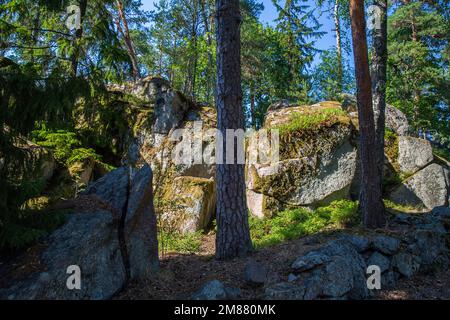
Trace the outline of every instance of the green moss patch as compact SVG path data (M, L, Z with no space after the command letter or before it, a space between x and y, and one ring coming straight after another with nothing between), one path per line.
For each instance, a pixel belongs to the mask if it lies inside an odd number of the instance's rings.
M305 108L303 112L294 112L290 115L290 119L289 123L283 124L276 127L280 132L280 135L288 134L294 131L316 130L322 127L329 127L337 123L349 123L350 120L346 112L340 108L336 107L326 107L322 108L313 108L307 109Z
M313 211L303 208L298 208L279 212L275 217L262 219L251 216L249 220L251 236L255 247L262 247L272 245L318 232L329 227L335 227L337 228L348 227L356 224L359 219L357 211L358 203L347 200L339 200L333 202L328 206L319 208Z

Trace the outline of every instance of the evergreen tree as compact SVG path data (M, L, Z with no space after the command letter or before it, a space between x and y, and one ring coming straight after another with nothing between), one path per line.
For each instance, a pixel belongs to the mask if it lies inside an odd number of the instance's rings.
M395 1L392 15L388 20L388 75L387 100L406 113L413 127L415 134L424 137L427 132L433 137L446 136L450 135L449 119L450 115L449 108L449 71L448 66L450 55L449 39L450 35L450 24L447 1L402 0L404 1Z

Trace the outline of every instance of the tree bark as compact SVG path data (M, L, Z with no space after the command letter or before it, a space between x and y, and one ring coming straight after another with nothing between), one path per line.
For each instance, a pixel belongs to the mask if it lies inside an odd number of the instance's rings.
M364 0L350 0L350 10L355 67L355 72L357 88L357 99L359 122L359 152L361 171L360 209L362 213L364 225L369 228L377 228L385 225L385 216L384 205L382 199L380 177L378 173L376 159L372 154L376 148L376 139L374 119L372 103L371 80L369 70L365 21L364 12Z
M336 37L337 60L338 68L337 72L338 80L338 89L340 93L342 93L343 79L342 53L341 32L340 26L339 11L339 1L341 0L335 0L334 11L334 18Z
M83 26L82 26L86 12L87 8L87 0L80 0L79 4L80 6L80 28L78 28L75 32L75 37L74 44L75 48L73 53L71 57L71 67L72 77L76 77L78 69L79 56L80 52L80 44L83 34Z
M371 70L372 80L372 87L373 103L376 137L376 143L375 156L377 163L378 174L381 177L380 182L381 183L383 175L384 159L384 142L385 120L386 98L386 81L387 59L387 0L374 0L373 5L378 7L380 11L380 29L373 29L372 36L373 41Z
M244 129L244 116L242 106L241 72L240 61L240 28L241 18L239 6L239 0L216 0L217 49L217 107L218 127L223 137L223 158L217 166L216 178L217 188L217 226L216 249L216 259L226 259L247 254L252 248L249 230L245 188L244 165L237 163L236 151L234 154L234 164L225 163L226 147L226 129ZM244 147L242 144L227 152L232 152Z
M124 39L125 45L132 64L132 76L136 81L140 76L137 59L132 41L129 32L128 23L126 19L122 2L118 0L116 2L119 15L119 19L116 20L116 23L119 33L121 33ZM122 21L123 29L122 28L120 21Z
M213 89L212 93L213 97L213 103L216 108L216 88L214 84L214 64L212 52L211 53L212 47L212 43L211 30L208 19L208 15L206 9L206 0L201 0L201 5L202 17L205 29L206 36L207 50L208 61L207 76L208 74L206 93L206 100L210 103L211 86Z

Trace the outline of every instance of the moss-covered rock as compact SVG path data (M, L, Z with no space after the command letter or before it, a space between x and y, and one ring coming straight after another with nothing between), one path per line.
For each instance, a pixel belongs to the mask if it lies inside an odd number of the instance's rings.
M160 220L165 230L169 229L184 233L193 232L204 229L208 226L214 214L216 201L215 192L215 182L211 179L187 176L179 176L173 180L173 184L167 185L162 198L164 203L163 206L166 209L161 213Z
M310 106L290 106L269 112L266 118L264 128L272 128L279 129L280 138L279 157L279 163L257 164L252 163L247 165L247 183L249 200L248 204L253 214L260 217L270 215L280 207L295 206L301 206L314 207L325 204L337 198L346 197L353 178L356 162L356 147L351 143L355 130L348 115L342 110L338 102L325 102ZM254 149L248 148L247 153L258 152Z

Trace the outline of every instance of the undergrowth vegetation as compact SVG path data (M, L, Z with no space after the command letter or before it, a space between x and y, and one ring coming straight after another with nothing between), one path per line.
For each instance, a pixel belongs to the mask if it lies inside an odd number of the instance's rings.
M259 219L251 215L249 220L251 235L255 248L276 244L288 240L297 239L297 238L318 232L328 227L336 226L337 228L348 227L356 224L359 219L357 211L358 206L357 202L346 200L338 200L333 202L328 206L318 208L312 211L307 209L299 208L279 212L274 218Z
M277 127L281 135L289 132L301 130L310 130L315 129L323 125L330 123L335 123L341 120L347 119L347 113L340 108L334 107L327 108L319 108L306 112L297 112L292 114L290 122Z
M276 244L289 240L293 240L308 235L319 232L328 228L342 228L355 226L359 223L358 206L358 202L347 200L337 200L326 206L311 210L300 208L279 212L275 217L262 219L249 215L249 224L251 236L255 248L259 248ZM203 233L199 231L194 233L189 233L183 234L177 231L169 232L160 229L158 236L159 246L159 251L161 256L171 253L193 254L200 252ZM216 232L214 224L212 232Z
M161 231L158 235L159 253L163 256L170 253L177 252L177 253L190 254L196 253L200 251L202 232L188 233L184 234L177 232L171 232Z
M96 153L94 149L90 148L84 148L76 133L64 130L50 131L44 128L32 131L32 137L34 142L43 147L51 149L55 158L60 164L68 166L76 162L82 162L90 158L96 161L101 161L101 156Z

